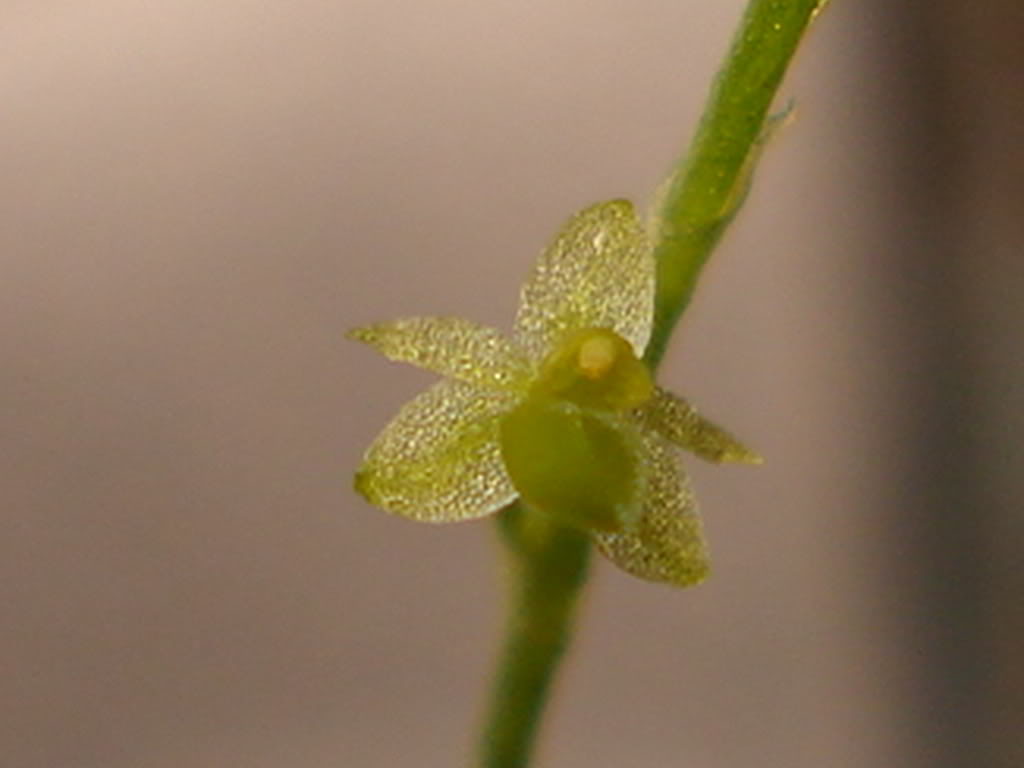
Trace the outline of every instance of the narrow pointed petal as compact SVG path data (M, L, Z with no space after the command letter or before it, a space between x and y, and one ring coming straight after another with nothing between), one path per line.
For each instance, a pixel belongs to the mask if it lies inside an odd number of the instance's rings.
M542 359L558 340L568 332L585 328L605 328L613 330L631 343L637 355L641 356L650 336L653 313L655 267L649 242L630 201L617 200L590 206L572 217L540 259L521 291L521 303L516 322L516 340L529 350L535 360Z
M656 386L654 396L647 404L633 412L641 424L655 431L666 439L706 460L719 463L737 463L760 464L764 461L758 454L746 447L730 433L700 415L692 405L682 398Z
M457 317L413 317L354 329L348 332L349 337L373 346L390 359L410 363L437 373L490 389L507 390L524 387L530 373L530 366L524 352L519 350L515 344L496 330Z
M598 549L616 565L639 578L683 587L698 584L707 576L709 569L708 554L694 496L673 448L658 436L647 434L644 439L641 459L646 475L642 512L634 526L618 533L594 533Z
M485 391L451 378L438 383L404 406L368 449L356 478L356 489L370 502L392 513L424 522L450 522L481 517L496 511L514 499L516 493L504 469L498 441L498 423L501 415L517 403L516 395Z

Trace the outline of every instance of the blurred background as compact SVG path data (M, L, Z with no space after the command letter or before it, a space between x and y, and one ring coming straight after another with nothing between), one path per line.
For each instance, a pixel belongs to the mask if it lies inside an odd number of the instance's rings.
M492 525L418 526L369 508L349 488L361 451L401 404L431 379L341 338L346 327L403 314L448 313L509 327L520 282L542 246L572 211L597 200L626 195L643 205L685 143L743 6L741 0L557 0L549 2L183 0L164 4L117 0L6 0L0 10L0 685L0 762L13 768L115 768L460 766L468 763L502 615ZM1022 255L1024 7L1016 2L836 0L812 30L780 95L796 103L796 118L770 145L746 208L709 265L661 377L766 455L763 469L692 466L715 556L714 578L696 590L677 591L632 580L600 560L538 754L537 767L1024 766L1024 609Z

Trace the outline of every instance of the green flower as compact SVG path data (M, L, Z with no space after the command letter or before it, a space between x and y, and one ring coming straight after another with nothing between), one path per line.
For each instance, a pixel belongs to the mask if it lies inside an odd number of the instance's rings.
M651 334L656 270L647 237L629 201L613 201L592 206L573 216L540 259L522 290L512 338L467 320L447 317L409 318L352 330L349 337L368 343L391 359L412 363L445 377L406 405L369 448L356 477L355 487L368 501L398 515L425 522L453 522L491 515L519 497L534 509L591 532L600 551L621 568L641 578L684 586L700 582L708 572L707 551L695 500L674 448L682 447L709 461L759 463L760 458L723 430L700 416L686 401L654 385L640 358Z

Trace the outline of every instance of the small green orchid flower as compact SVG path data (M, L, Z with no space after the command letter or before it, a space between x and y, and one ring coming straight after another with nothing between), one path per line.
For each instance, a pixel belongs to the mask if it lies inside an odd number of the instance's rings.
M368 501L393 513L419 521L448 522L479 518L497 512L517 498L562 523L590 531L600 551L621 568L641 578L683 586L699 583L708 573L708 556L695 499L674 447L682 447L711 462L761 463L759 457L722 429L700 416L688 402L656 386L640 358L651 334L655 291L655 265L647 236L630 202L618 200L592 206L573 216L540 259L522 290L512 338L465 320L451 317L409 318L352 330L349 337L368 343L391 359L412 363L443 375L444 379L405 405L369 448L356 477L355 487Z

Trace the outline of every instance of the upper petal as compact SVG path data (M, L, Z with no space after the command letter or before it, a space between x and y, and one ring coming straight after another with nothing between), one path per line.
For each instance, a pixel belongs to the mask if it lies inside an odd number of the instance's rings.
M392 513L427 522L446 522L477 518L496 511L514 499L516 494L502 463L498 438L498 418L518 401L511 393L482 390L455 380L447 379L438 383L405 405L369 448L356 478L356 489L372 503Z
M672 447L658 436L649 433L644 436L641 460L645 473L646 484L640 516L635 525L621 532L594 534L599 550L622 569L640 578L682 586L696 585L707 576L709 569L708 554L694 495Z
M565 332L591 327L611 329L631 342L638 356L642 355L650 335L653 315L655 267L649 242L630 201L616 200L591 206L573 216L541 257L521 291L521 302L516 321L516 339L536 359L542 359Z
M458 317L412 317L354 329L348 332L349 337L369 344L391 359L411 363L438 373L491 389L510 389L521 388L529 378L531 368L524 352L498 331Z
M700 457L709 461L759 464L763 461L759 455L745 446L727 431L701 416L688 401L656 386L653 397L643 406L633 411L638 421L678 446L688 449Z

